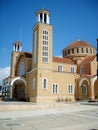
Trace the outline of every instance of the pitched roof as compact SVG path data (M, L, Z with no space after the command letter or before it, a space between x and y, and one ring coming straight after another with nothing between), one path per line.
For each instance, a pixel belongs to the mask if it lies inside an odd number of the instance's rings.
M53 62L58 62L70 64L74 64L74 63L71 59L67 58L54 57L53 58Z
M91 55L93 56L89 56L84 59L80 64L82 64L93 61L95 59L96 55Z

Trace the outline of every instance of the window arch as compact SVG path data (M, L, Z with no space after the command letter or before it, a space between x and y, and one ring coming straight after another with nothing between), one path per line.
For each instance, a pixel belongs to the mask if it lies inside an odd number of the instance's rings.
M90 83L88 79L86 78L82 78L79 83L79 86L81 86L84 80L86 80L89 86Z
M43 78L42 81L42 89L48 89L48 82L47 78Z

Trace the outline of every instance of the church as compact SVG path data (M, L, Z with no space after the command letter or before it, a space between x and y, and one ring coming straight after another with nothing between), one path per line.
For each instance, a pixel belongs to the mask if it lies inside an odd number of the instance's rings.
M22 43L18 41L14 42L13 45L13 50L11 56L11 66L10 83L9 88L10 94L10 98L20 100L24 99L27 101L39 103L40 102L55 102L64 101L64 102L68 101L87 100L91 100L98 99L98 88L97 69L97 65L98 67L96 52L97 54L96 48L92 46L88 43L84 41L78 40L71 43L69 45L62 49L62 57L53 56L52 53L52 45L53 47L52 38L53 40L52 33L52 26L50 23L50 12L47 10L43 9L36 11L37 21L33 28L33 35L32 52L23 52L22 49Z

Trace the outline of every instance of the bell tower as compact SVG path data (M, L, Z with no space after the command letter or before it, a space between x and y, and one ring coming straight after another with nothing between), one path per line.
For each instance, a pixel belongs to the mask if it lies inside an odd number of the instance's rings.
M19 54L22 50L22 44L18 41L17 41L13 43L13 50L11 56L11 70L10 74L11 76L15 76L15 65Z
M49 11L45 10L38 10L36 13L37 17L37 21L42 23L49 24L50 20L49 22L49 17L50 15Z
M38 10L36 13L37 18L37 22L33 28L33 50L32 48L33 52L32 65L33 68L40 67L41 67L47 64L47 68L52 61L52 26L50 24L50 12L44 9L40 9L42 10Z

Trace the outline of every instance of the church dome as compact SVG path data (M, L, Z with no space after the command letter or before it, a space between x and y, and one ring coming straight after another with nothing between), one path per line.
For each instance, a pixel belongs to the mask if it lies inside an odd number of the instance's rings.
M84 47L92 46L90 44L84 41L76 41L74 42L73 42L67 46L67 48L74 47L86 46Z
M91 45L88 43L84 41L76 40L78 41L73 42L67 46L67 47L62 50L63 56L65 58L69 58L73 60L74 61L76 62L74 63L78 63L77 60L80 62L81 59L82 61L84 57L85 58L87 56L95 55L96 53L96 48L95 48Z

